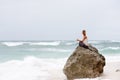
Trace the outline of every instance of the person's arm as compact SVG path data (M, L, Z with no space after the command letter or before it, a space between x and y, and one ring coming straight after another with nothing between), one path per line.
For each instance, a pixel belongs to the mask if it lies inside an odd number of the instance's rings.
M82 42L80 39L77 39L77 41Z
M77 39L77 41L82 42L86 39L87 39L87 36L83 36L85 37L81 40L79 39Z
M76 40L80 42L82 40L78 39Z

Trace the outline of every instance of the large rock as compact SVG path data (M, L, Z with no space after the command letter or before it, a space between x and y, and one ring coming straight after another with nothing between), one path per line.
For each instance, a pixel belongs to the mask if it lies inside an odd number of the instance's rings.
M78 46L71 56L69 57L65 65L63 70L65 75L66 75L68 80L71 80L79 78L92 78L99 77L102 72L103 74L103 68L105 65L105 60L104 56L101 55L95 47L89 46L89 49L84 49L86 48L80 47Z

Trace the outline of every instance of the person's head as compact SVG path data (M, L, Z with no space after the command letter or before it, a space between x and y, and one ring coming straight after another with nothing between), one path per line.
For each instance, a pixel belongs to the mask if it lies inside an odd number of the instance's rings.
M82 30L82 33L85 37L86 35L86 30Z

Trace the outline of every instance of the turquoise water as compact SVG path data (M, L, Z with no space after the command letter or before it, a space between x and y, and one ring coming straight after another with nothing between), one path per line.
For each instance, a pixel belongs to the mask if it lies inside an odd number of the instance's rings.
M40 58L65 58L69 56L74 50L78 45L79 44L75 41L1 41L0 44L0 61L16 60L23 59L28 56L32 56ZM102 40L100 41L93 40L89 41L89 43L97 48L101 54L106 55L119 55L120 53L120 41L111 41L107 40L109 41Z

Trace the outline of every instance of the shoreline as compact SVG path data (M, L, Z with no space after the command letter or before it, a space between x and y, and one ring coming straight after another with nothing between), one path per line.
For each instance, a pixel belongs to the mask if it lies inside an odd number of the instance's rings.
M0 76L0 80L6 80L6 76L7 77L11 80L13 80L14 73L16 73L17 76L14 78L19 80L19 78L26 79L22 76L24 76L27 78L31 78L28 80L32 80L36 79L34 80L38 79L37 80L41 79L48 80L67 80L65 74L63 73L63 69L64 65L66 62L67 58L61 59L42 59L34 57L26 57L25 59L21 61L22 60L13 60L1 63L0 64L0 74L3 74ZM76 80L120 80L120 61L117 57L116 59L118 60L115 60L111 58L106 58L106 64L104 68L104 72L102 73L100 77L94 78L89 78L73 79ZM7 73L7 72L11 72L12 73ZM16 68L17 70L17 71L15 70ZM25 75L22 74L27 74ZM30 75L35 75L33 76Z

